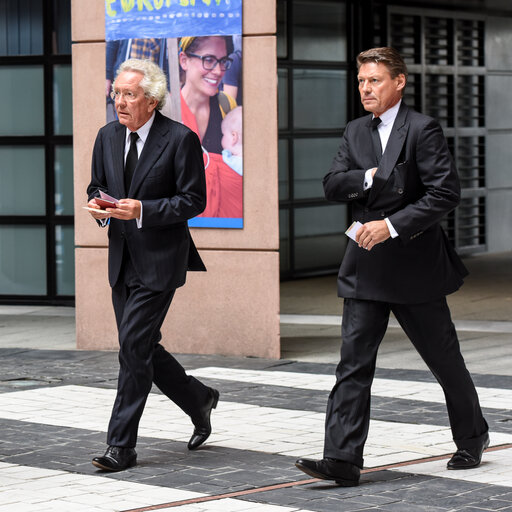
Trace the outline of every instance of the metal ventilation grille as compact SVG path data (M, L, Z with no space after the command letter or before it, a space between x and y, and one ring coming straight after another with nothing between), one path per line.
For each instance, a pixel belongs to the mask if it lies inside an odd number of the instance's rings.
M458 123L460 127L485 127L485 77L481 75L459 75L457 82L457 101L458 105L457 109Z
M378 7L373 10L372 25L372 47L378 47L383 46L382 42L385 38L384 34L385 28L385 21L386 17L383 13L383 8L378 8Z
M446 18L438 18L428 17L424 19L425 47L425 63L428 65L453 65L454 60L453 35L453 20Z
M442 226L451 242L457 249L460 254L470 254L481 251L485 248L486 240L486 197L470 197L468 198L463 198L459 206L456 210L449 213L442 221Z
M485 137L480 136L474 137L459 137L458 142L457 158L456 161L462 189L476 189L485 187Z
M464 252L471 252L468 250L482 248L486 242L486 210L485 205L486 201L486 197L470 197L462 199L457 212L457 233L458 247L464 249Z
M390 20L391 46L395 48L403 57L407 65L421 63L421 17L419 16L396 14Z
M458 20L456 28L457 38L457 62L459 66L484 66L484 22L479 20Z
M461 205L444 219L443 225L451 241L460 253L469 254L486 250L486 196L485 167L486 163L485 74L485 20L478 16L452 16L443 13L396 6L388 8L388 44L396 48L404 57L409 70L409 80L404 95L405 102L417 110L437 119L447 135L448 145L458 168L462 191Z
M426 95L425 100L425 107L423 110L426 114L437 119L444 128L454 126L454 77L450 75L434 74L426 74L424 78Z
M404 100L407 105L413 108L418 111L421 111L421 103L422 85L421 74L409 73L407 82L406 87L404 93Z

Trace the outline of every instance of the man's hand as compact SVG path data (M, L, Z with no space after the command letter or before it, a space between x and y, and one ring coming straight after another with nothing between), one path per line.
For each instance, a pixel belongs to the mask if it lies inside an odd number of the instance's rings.
M364 224L356 233L356 241L360 247L370 250L376 245L385 241L391 236L387 224L385 220L380 220L376 221L372 221Z
M94 212L90 211L91 216L95 219L97 220L106 219L110 217L110 214L105 212L106 211L98 212ZM101 209L101 207L97 204L96 203L95 199L91 199L93 200L89 201L87 206L90 208L97 209Z
M117 208L108 208L106 209L109 213L111 217L122 220L126 220L137 219L140 217L141 209L141 203L139 200L131 199L120 199L118 205L117 203Z

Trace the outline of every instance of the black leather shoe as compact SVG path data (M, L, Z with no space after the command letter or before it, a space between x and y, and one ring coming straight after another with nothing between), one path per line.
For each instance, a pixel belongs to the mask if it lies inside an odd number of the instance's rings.
M360 470L357 466L351 463L340 460L328 458L317 461L309 459L299 459L295 462L296 467L312 477L327 480L333 480L338 484L345 487L357 486L359 484Z
M137 454L134 448L128 448L113 446L109 446L103 456L93 458L92 464L100 469L107 471L121 471L127 469L136 465Z
M489 436L487 435L483 443L480 447L474 448L458 449L448 462L447 465L447 469L454 470L477 468L480 465L483 452L489 445Z
M194 427L194 431L189 441L188 446L188 450L195 450L207 440L211 433L211 425L210 418L212 409L216 408L219 398L219 392L211 387L209 391L210 396L207 402L199 412L198 418L193 419Z

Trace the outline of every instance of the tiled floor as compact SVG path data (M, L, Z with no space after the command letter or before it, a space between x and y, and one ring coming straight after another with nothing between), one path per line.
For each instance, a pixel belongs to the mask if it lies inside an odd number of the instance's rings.
M0 463L0 481L2 485L0 507L0 511L24 510L31 511L50 510L54 512L59 511L88 511L95 510L108 511L128 509L136 507L146 507L157 502L163 503L202 497L200 493L185 491L164 487L159 487L133 482L112 481L103 477L75 474L62 471L33 468L25 466Z
M334 365L215 357L183 356L182 361L196 377L221 390L221 401L212 416L214 431L205 447L193 453L185 448L192 429L189 419L159 392L151 393L139 429L138 466L122 473L106 474L95 469L89 461L104 449L105 432L115 391L116 353L92 353L0 350L0 370L12 379L2 379L0 398L0 511L53 512L179 510L184 512L213 511L313 512L348 511L401 511L512 510L512 473L509 462L512 455L512 427L510 420L512 383L509 377L475 375L485 412L491 424L491 450L486 453L481 468L469 471L447 471L446 459L454 449L441 394L428 372L405 370L378 370L372 405L372 421L365 452L365 470L359 488L343 488L328 482L312 481L293 466L298 456L321 457L325 402L333 381Z

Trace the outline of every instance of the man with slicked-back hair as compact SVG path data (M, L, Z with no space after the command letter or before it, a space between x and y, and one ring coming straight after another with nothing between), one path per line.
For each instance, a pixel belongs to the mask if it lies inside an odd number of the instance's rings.
M461 286L467 271L447 239L440 222L460 201L459 179L439 122L410 108L401 100L407 80L407 67L399 53L391 47L369 49L357 57L359 92L363 106L370 114L348 123L332 165L323 182L327 200L351 204L352 220L356 223L354 240L350 239L338 275L338 295L344 298L341 357L336 373L337 381L329 396L325 429L324 458L320 460L298 459L296 466L311 476L335 481L344 486L358 485L370 418L370 395L378 348L387 328L391 311L444 390L453 439L457 448L447 466L453 470L477 467L489 442L488 430L474 385L461 354L457 336L446 300L446 295L454 292Z

